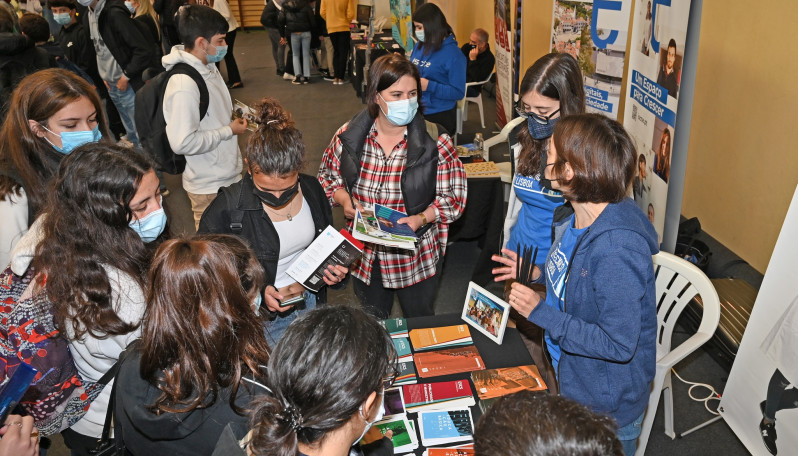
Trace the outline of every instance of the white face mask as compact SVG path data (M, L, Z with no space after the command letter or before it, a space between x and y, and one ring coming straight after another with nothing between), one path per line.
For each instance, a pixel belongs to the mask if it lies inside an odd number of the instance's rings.
M384 390L379 393L381 402L379 410L377 415L373 421L369 422L367 418L368 417L364 415L362 403L359 409L360 416L364 419L366 425L363 431L359 437L353 442L352 446L358 443L366 434L373 425L374 423L379 422L383 418L385 414L384 399Z

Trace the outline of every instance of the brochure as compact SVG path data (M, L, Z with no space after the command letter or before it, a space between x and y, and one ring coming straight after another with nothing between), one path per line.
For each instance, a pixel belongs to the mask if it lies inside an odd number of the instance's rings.
M503 396L515 393L524 390L538 391L547 389L547 386L541 377L537 367L533 365L493 369L471 372L471 377L480 399L484 400Z
M389 430L393 431L392 441L394 448L394 454L399 454L412 451L418 448L418 439L414 428L403 415L375 423L373 427L367 433L361 441L362 444L367 444L381 439L385 433Z
M388 207L377 204L375 204L374 211L379 229L395 236L401 236L411 240L417 239L417 236L410 226L404 223L398 223L399 219L407 217L406 213L395 210Z
M436 411L419 412L418 420L421 436L421 443L425 446L445 445L458 442L473 440L473 422L470 409L464 409L460 410Z
M469 286L466 295L461 317L463 320L493 341L501 345L506 328L510 313L510 305L473 282L469 282Z
M392 340L397 353L397 362L403 362L412 361L412 354L410 344L408 338L394 338Z
M411 413L426 410L440 410L458 408L465 408L475 405L472 389L468 380L456 380L444 382L427 383L412 385L406 385L402 387L406 410Z
M468 345L473 343L469 330L467 325L461 324L452 326L415 329L409 332L411 342L414 350L419 351L441 348Z
M458 373L468 372L485 369L485 365L474 344L466 347L454 348L429 352L415 353L414 359L419 377L425 378Z
M424 452L424 456L473 456L475 453L474 449L473 444L463 445L454 447L434 448L429 448Z
M373 210L364 208L364 211L357 211L352 228L352 235L354 238L364 242L409 250L415 249L415 244L416 238L412 238L405 236L395 235L380 229L378 222Z
M291 265L286 273L307 289L317 293L325 284L323 279L325 270L331 265L339 265L347 267L361 256L364 245L353 237L344 229L339 232L329 225L305 250Z
M392 338L404 338L408 337L408 328L407 324L406 319L402 318L389 318L391 319L381 320L380 323L387 331Z
M407 362L399 362L397 365L397 376L394 382L396 386L408 384L415 384L417 381L417 375L414 363L412 360Z
M241 118L247 120L247 129L254 132L260 127L255 116L255 111L249 106L247 104L235 99L233 105L233 113L232 115L233 119L237 119Z

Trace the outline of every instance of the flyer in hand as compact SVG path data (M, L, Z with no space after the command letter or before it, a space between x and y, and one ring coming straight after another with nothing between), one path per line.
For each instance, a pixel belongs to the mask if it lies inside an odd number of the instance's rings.
M233 112L232 116L234 120L235 119L241 118L247 121L247 129L251 131L256 131L259 127L255 115L255 111L251 107L244 103L236 99L233 104Z
M376 203L374 207L374 212L379 228L383 231L395 236L400 236L412 240L416 240L417 236L410 226L405 223L400 223L397 221L408 216L407 214Z
M390 233L381 229L373 209L365 208L361 211L358 210L353 221L352 232L352 236L360 241L370 243L410 250L415 249L417 237L412 237Z
M344 228L339 232L329 225L305 250L291 265L287 271L287 274L308 289L317 293L325 284L323 279L325 270L331 265L338 265L347 267L361 256L364 245L352 237Z

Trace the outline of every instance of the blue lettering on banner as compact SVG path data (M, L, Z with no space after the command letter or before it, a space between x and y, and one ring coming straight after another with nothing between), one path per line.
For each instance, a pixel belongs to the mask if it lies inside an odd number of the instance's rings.
M595 99L590 97L586 97L585 102L587 107L590 107L607 113L611 113L613 109L613 104L600 100Z
M633 70L632 79L633 84L648 95L653 97L663 104L667 104L667 98L668 94L666 89L652 80L643 75L638 70Z
M598 32L599 27L597 27L599 11L601 10L616 11L621 11L623 2L619 0L594 0L592 14L590 30L593 43L597 48L606 49L609 45L614 44L620 33L616 30L611 30L606 39L599 37Z
M671 0L653 0L652 7L652 25L651 23L652 30L657 30L657 17L658 5L661 5L669 7L671 6ZM660 43L655 33L651 35L651 49L658 55L660 51Z
M651 97L636 86L632 84L631 89L631 98L636 101L663 121L669 125L675 128L675 113L661 104L655 99Z
M609 101L609 92L604 90L599 89L595 87L589 86L586 85L584 88L586 96L596 99L605 101Z

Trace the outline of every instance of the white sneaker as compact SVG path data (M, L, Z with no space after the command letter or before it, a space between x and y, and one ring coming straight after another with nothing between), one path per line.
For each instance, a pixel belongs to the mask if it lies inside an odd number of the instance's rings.
M292 80L294 79L294 75L287 72L286 71L283 75L283 79L286 80Z
M130 141L128 140L126 136L122 136L118 142L117 143L118 146L129 148L133 148L134 144Z

